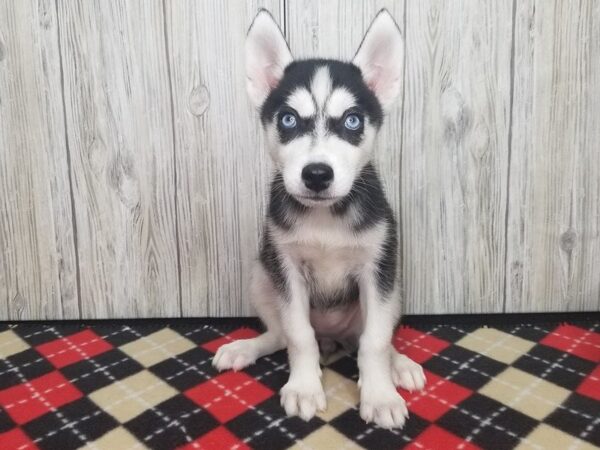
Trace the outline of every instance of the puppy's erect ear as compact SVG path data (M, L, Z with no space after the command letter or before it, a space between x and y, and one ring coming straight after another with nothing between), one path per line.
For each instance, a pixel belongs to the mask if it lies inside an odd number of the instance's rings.
M247 90L251 100L257 107L261 106L271 91L277 86L283 75L285 67L293 60L290 50L281 31L270 13L266 9L261 9L255 18L248 32L245 45L246 61Z
M395 21L387 10L382 9L375 18L369 28L353 60L354 64L360 68L364 79L369 88L373 91L384 109L388 109L394 101L400 90L402 81L404 48L402 35Z

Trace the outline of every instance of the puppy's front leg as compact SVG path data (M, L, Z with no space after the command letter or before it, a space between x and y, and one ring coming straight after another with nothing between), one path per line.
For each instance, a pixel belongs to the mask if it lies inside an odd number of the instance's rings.
M374 270L368 270L361 276L360 285L360 298L364 321L364 329L359 341L358 362L360 377L361 398L360 413L362 418L368 422L374 421L378 425L385 428L402 427L409 414L404 400L397 392L393 380L390 362L392 355L393 348L390 344L396 323L400 314L400 303L395 290L387 293L381 292L377 284Z
M325 395L320 379L322 373L319 364L319 350L314 331L310 323L309 312L309 297L304 280L292 264L287 264L287 299L281 309L281 316L283 328L287 343L290 371L290 376L288 381L281 390L281 404L289 416L299 415L303 420L308 420L314 416L317 410L323 410L327 407Z

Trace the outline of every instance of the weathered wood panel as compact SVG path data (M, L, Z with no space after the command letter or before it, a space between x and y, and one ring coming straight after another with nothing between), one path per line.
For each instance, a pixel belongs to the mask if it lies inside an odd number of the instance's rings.
M0 319L54 319L79 317L76 262L69 186L68 157L65 139L64 114L60 87L61 81L56 10L54 0L0 1Z
M505 235L509 135L512 1L505 0L496 2L408 2L406 16L406 64L402 168L402 223L404 235L404 271L407 311L417 313L482 312L501 312L503 307Z
M60 46L62 50L68 136L71 155L74 199L76 207L77 237L81 276L82 317L125 317L178 316L180 312L178 276L174 176L175 172L170 89L164 27L163 5L160 0L123 0L74 2L59 0Z
M216 316L250 314L250 303L246 294L252 263L256 258L264 204L264 197L269 175L269 166L260 137L260 128L257 116L247 98L245 86L244 41L247 29L259 7L267 7L277 18L280 14L278 0L238 2L199 2L190 0L166 3L167 32L172 80L177 178L178 233L181 261L182 311L185 316L209 315Z
M269 8L282 25L296 57L325 56L351 59L374 14L385 5L397 19L406 43L404 90L382 129L376 156L403 235L403 272L407 313L600 310L600 29L600 3L590 0L567 2L530 0L511 2L373 0L368 1L266 0L229 1L93 0L78 3L66 0L0 0L0 318L20 319L173 316L228 316L249 314L248 279L255 258L271 168L263 148L258 119L246 97L243 52L246 29L260 5Z
M596 1L529 1L517 2L515 26L514 81L514 101L512 124L512 153L511 157L508 250L506 267L507 277L506 308L508 312L527 311L600 310L600 3Z

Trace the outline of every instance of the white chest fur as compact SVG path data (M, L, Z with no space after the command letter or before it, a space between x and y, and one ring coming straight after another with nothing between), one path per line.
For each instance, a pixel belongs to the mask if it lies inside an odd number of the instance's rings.
M279 251L312 283L314 288L323 293L335 292L346 287L349 276L358 277L362 268L376 259L379 253L385 233L385 224L377 225L370 229L359 233L353 231L346 218L342 218L332 215L328 209L316 209L301 218L290 231L274 230L273 236Z

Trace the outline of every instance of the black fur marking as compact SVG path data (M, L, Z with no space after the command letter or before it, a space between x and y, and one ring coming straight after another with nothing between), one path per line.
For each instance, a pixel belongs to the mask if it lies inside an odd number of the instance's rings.
M351 63L327 59L307 59L292 62L285 69L284 74L278 86L271 91L261 108L261 118L263 125L271 122L288 97L299 87L305 87L310 93L310 85L315 72L318 67L327 66L332 80L332 88L344 87L355 96L357 102L356 109L363 113L376 128L380 127L383 121L383 110L375 95L364 82L360 69Z
M392 210L387 201L383 188L376 170L370 162L362 170L356 179L350 192L345 198L331 207L332 213L336 215L344 215L352 205L358 212L358 219L353 225L354 230L358 232L368 229L381 222L386 222L386 233L381 249L381 254L376 263L376 278L378 289L382 294L387 295L393 290L396 279L398 256L398 237L396 229L396 222Z
M298 137L312 132L314 130L315 124L314 118L301 118L293 109L286 107L280 109L277 115L277 127L280 141L285 144ZM297 124L295 128L289 129L284 127L281 123L281 119L284 115L291 113L296 117Z
M342 215L346 214L351 205L357 209L358 215L358 220L353 223L353 229L358 232L368 229L377 224L385 220L390 221L394 220L393 212L387 201L382 185L377 172L372 163L368 163L361 171L355 180L349 194L330 208L334 215Z
M269 275L275 286L281 293L285 294L287 291L287 280L285 275L281 258L273 242L268 226L264 227L259 255L259 259L265 269Z
M396 223L393 217L387 223L387 227L385 239L381 249L381 254L376 263L376 277L378 288L381 293L386 295L392 292L395 283L397 266L398 252L398 238L396 230Z
M275 225L285 230L289 230L293 225L297 216L304 213L308 208L300 203L292 196L288 193L285 187L282 174L278 171L275 175L271 184L269 205L267 214Z
M332 206L330 210L333 215L344 216L352 205L357 210L358 219L352 225L354 231L361 232L379 223L386 222L386 233L381 248L381 254L376 262L376 271L375 275L378 289L384 296L392 292L396 279L398 244L396 225L392 210L387 201L376 170L370 162L363 169L355 181L350 193L343 199ZM297 201L285 190L282 174L278 171L274 177L271 188L268 216L274 225L284 230L290 230L299 216L307 212L308 208ZM310 267L304 267L303 273L309 289L310 303L312 308L324 310L344 306L357 300L359 296L359 287L356 279L349 276L343 288L334 293L323 294L318 288ZM264 230L260 252L260 261L272 279L277 289L286 296L287 281L281 258L272 240L268 225Z
M358 146L362 140L364 135L364 116L358 111L351 110L339 118L330 118L328 121L328 130L336 134L339 138L348 142L353 145ZM361 120L360 126L355 130L351 130L345 127L345 122L348 115L352 114L357 115Z

